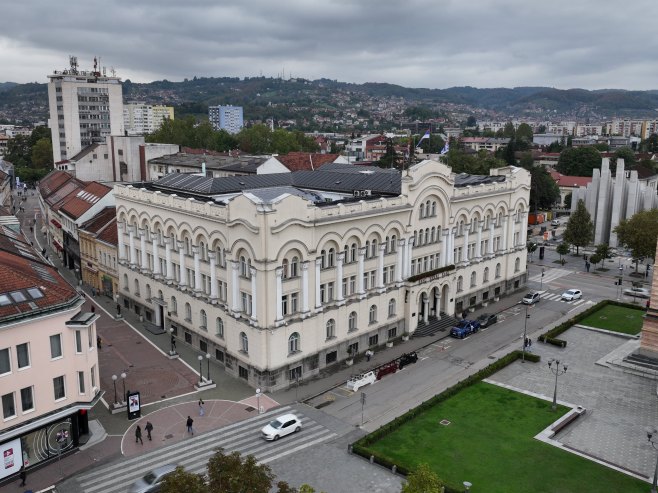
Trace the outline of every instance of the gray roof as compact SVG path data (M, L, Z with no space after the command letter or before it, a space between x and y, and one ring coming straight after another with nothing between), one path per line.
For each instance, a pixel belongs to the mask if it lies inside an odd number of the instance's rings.
M460 173L455 176L455 187L475 186L477 185L495 183L500 182L504 182L506 178L505 176L474 175L472 175L465 173Z
M179 166L192 167L201 169L202 163L206 162L206 169L213 170L221 170L256 174L257 168L267 160L270 156L225 156L198 154L178 153L148 160L152 164L161 164L171 166Z

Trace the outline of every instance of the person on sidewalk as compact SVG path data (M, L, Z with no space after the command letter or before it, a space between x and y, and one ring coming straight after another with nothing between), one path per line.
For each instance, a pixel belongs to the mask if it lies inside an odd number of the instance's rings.
M187 428L187 432L192 435L194 434L193 423L194 422L192 418L188 415L186 423Z
M142 434L141 427L138 425L137 424L135 431L136 443L140 441L143 446Z
M202 417L204 416L205 412L204 405L204 401L201 399L200 398L198 403L199 409L199 416Z
M149 421L148 420L145 426L145 429L147 433L147 437L150 442L152 439L152 435L151 435L153 428L153 426L151 422Z
M26 474L25 467L23 466L20 471L19 477L21 480L19 487L21 487L25 486L26 482Z

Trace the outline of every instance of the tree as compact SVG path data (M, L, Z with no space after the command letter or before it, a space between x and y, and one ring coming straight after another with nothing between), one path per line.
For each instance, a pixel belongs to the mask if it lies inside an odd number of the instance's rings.
M576 148L568 147L562 151L555 169L561 173L571 176L592 176L592 169L601 167L601 156L599 152L592 147L582 147Z
M533 140L533 132L531 127L526 123L521 123L516 130L516 134L515 135L516 139L519 143L523 142L528 147L532 144Z
M531 177L530 206L532 210L551 208L555 203L559 201L560 195L560 191L558 185L545 168L540 166L533 166L530 170Z
M533 242L528 242L527 245L527 251L530 258L532 260L533 253L537 250L537 244Z
M595 253L589 257L589 262L590 260L591 264L596 265L604 261L604 258Z
M386 143L386 150L384 156L378 161L378 165L383 168L389 168L402 169L402 157L395 150L393 142L391 138L387 138Z
M467 118L466 125L466 127L475 127L477 124L477 120L475 116L471 115Z
M658 209L650 209L652 210L642 211L637 213L630 218L620 221L619 225L613 229L617 236L618 242L631 250L633 257L637 259L642 258L654 258L656 249L656 245L658 238Z
M596 255L597 255L603 259L609 258L611 250L610 247L607 243L602 243L596 246Z
M641 148L646 152L654 153L658 152L658 134L652 133L646 140L641 143Z
M560 256L560 261L563 266L565 262L562 257L570 252L570 244L567 242L562 242L556 247L556 251Z
M178 493L182 492L191 493L206 493L206 488L203 476L191 473L184 470L184 468L180 466L176 468L175 472L165 478L162 482L161 493Z
M627 147L623 147L616 150L611 161L611 172L615 173L616 169L617 162L620 158L624 160L624 166L625 170L632 169L633 166L637 164L637 160L634 152L631 148Z
M591 217L585 206L584 202L581 198L578 202L576 209L569 219L564 235L564 240L575 246L577 250L576 253L579 254L579 247L583 247L591 243L594 238L594 226L592 222Z
M427 464L423 463L416 468L417 469L408 475L406 483L402 487L401 493L441 493L443 490L443 484L435 472Z
M515 138L516 133L514 125L511 121L506 123L503 129L503 136L511 139Z
M573 196L571 192L565 195L564 202L564 207L569 209L571 208L572 198Z
M53 163L53 154L51 140L48 138L40 138L31 149L31 167L36 168L42 168L51 167Z

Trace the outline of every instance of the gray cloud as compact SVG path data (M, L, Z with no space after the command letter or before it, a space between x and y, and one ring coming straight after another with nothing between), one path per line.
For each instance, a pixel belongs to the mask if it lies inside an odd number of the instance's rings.
M246 0L239 2L200 0L63 0L31 0L3 5L0 39L0 81L46 81L46 75L67 65L69 53L78 56L82 69L91 69L94 56L101 56L103 66L114 67L121 78L142 82L158 79L180 80L197 76L276 76L282 72L311 79L323 77L349 82L389 82L407 86L439 88L455 86L500 87L535 85L559 87L654 89L658 86L658 66L653 59L658 47L652 21L658 12L656 0L636 0L627 6L611 0L555 0L548 2L509 0L410 0L401 3L388 0L326 0L322 3L309 0Z

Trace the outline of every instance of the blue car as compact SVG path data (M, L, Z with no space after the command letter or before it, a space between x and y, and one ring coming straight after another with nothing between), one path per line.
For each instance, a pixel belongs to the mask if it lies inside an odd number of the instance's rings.
M450 336L462 339L471 334L478 332L480 325L479 321L463 320L451 329Z

